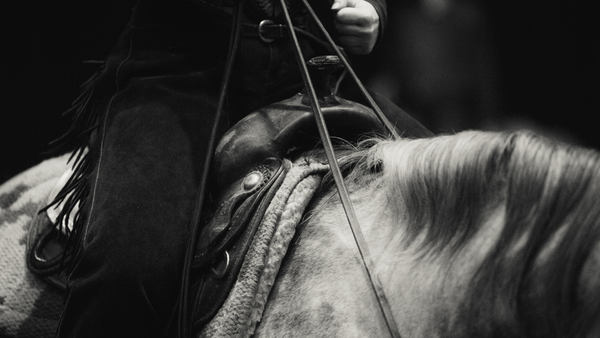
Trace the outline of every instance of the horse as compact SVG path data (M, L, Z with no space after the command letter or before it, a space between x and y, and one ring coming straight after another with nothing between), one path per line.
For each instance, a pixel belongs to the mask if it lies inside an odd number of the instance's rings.
M353 147L339 152L339 162L357 216L375 264L375 273L381 281L401 337L600 337L600 154L596 151L558 143L529 132L467 132L421 139L368 139ZM264 307L254 312L256 325L238 336L271 337L385 337L389 336L331 177L314 175L315 194L302 209L302 221L288 234L290 247L277 249L284 254L275 278L264 299ZM64 170L66 157L47 161L4 184L0 189L2 257L0 332L8 336L51 336L59 314L61 293L46 285L24 268L22 247L28 224L38 205ZM309 157L320 157L316 149Z
M598 204L600 165L598 153L559 145L529 133L493 133L470 132L427 139L378 142L367 150L356 152L343 162L356 210L370 247L402 337L554 337L598 337L600 301L600 208ZM313 206L273 290L277 302L270 303L259 328L292 335L299 327L278 327L281 318L298 318L306 335L316 334L312 329L332 328L339 336L384 336L373 298L357 266L358 255L334 193L330 201L322 198ZM305 299L320 299L317 303L306 302Z

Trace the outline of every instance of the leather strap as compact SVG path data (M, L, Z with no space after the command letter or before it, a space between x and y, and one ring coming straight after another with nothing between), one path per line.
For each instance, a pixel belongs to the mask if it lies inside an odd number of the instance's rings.
M193 262L194 251L201 224L202 208L204 203L204 199L207 189L208 175L210 171L211 162L216 143L217 133L222 116L227 92L232 73L241 35L241 27L242 11L244 7L244 0L237 0L234 11L232 32L231 32L229 49L221 85L218 104L214 122L212 127L200 182L195 201L195 208L191 219L190 226L191 231L183 267L178 313L177 322L177 330L179 338L186 338L192 336L192 330L189 299L191 269Z
M283 181L285 174L289 169L289 161L284 162L278 159L270 158L258 167L248 172L246 176L233 184L232 189L226 193L219 209L201 235L194 260L192 275L193 279L196 283L193 287L194 293L194 330L199 329L214 317L225 301L236 280L246 254L266 210ZM255 187L248 187L245 181L254 180L255 175L260 176L261 183Z
M274 23L270 20L263 20L259 25L249 24L246 23L242 24L242 34L245 36L255 37L259 37L266 42L271 42L266 40L270 40L272 41L276 39L289 37L286 26L284 25Z
M210 221L202 230L196 247L193 264L193 269L203 269L222 253L226 249L231 247L245 229L248 219L257 209L259 204L271 202L264 197L268 190L276 189L279 185L275 183L287 169L283 167L282 160L274 158L268 158L260 165L247 172L245 176L233 183L220 199L223 201Z

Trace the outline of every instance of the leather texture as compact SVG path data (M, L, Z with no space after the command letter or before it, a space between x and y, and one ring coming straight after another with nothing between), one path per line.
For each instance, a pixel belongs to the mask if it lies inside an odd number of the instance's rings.
M300 93L288 99L275 103L260 109L241 120L223 136L215 151L215 156L212 168L212 173L218 173L212 187L212 191L223 191L234 181L242 177L247 169L254 167L266 158L273 157L282 159L293 153L313 149L320 141L318 130L307 95ZM353 142L367 134L384 136L387 132L372 110L362 105L336 96L331 95L319 99L327 127L331 137Z
M192 270L192 295L194 295L194 305L193 316L195 329L199 328L213 318L226 299L236 280L245 256L248 250L266 209L283 181L285 174L289 168L289 162L273 158L269 158L257 167L249 171L246 176L232 184L231 188L225 193L224 198L216 214L202 230L194 259ZM249 190L243 182L254 175L260 175L260 182Z

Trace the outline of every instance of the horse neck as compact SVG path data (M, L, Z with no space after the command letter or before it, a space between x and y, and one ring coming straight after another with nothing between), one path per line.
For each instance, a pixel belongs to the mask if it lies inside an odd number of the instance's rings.
M376 274L383 286L386 295L392 307L392 311L402 337L463 337L475 332L485 332L470 326L469 320L464 320L466 301L470 296L473 278L499 238L505 222L505 203L500 203L486 210L487 217L483 219L475 234L455 252L451 252L451 246L435 250L427 250L432 247L425 242L426 230L415 238L407 235L410 228L414 231L414 226L409 226L408 210L401 196L389 197L382 182L376 179L365 186L353 188L351 199L376 267ZM337 260L348 259L343 266L347 269L351 264L361 270L362 281L358 285L371 294L362 297L371 297L372 291L360 261L354 241L342 207L337 199L317 206L317 212L306 226L316 232L325 226L331 233L325 236L312 236L315 248L324 247L335 248L341 252ZM374 306L369 310L378 313L378 309Z
M335 336L356 337L373 336L384 337L388 335L385 323L342 207L335 191L325 196L315 203L306 222L302 226L282 267L272 293L276 296L274 301L269 303L258 332L260 337L269 337L268 332L276 332L275 336L304 336L319 335L326 331ZM425 255L418 249L421 237L410 243L403 243L407 227L404 218L394 216L386 201L385 192L379 180L365 185L349 185L351 200L375 266L375 272L391 305L395 320L403 337L446 336L452 331L461 331L453 326L460 316L459 309L460 300L468 288L468 282L490 243L498 234L497 217L490 218L490 226L484 226L481 234L450 261L443 255ZM277 326L278 318L296 318L295 325L284 328ZM401 199L392 202L402 205Z
M263 318L257 332L258 337L296 337L319 336L362 337L385 337L389 334L364 268L343 209L340 204L335 191L322 196L313 206L306 221L301 225L281 267ZM351 198L373 258L377 260L385 251L384 247L391 235L392 228L387 226L377 227L386 216L380 211L382 202L376 190L358 188L354 186L349 186ZM286 322L292 325L280 325L284 317Z
M401 199L395 199L397 213L385 226L393 228L393 235L379 259L378 265L387 295L391 302L396 321L402 337L465 337L470 328L462 326L470 322L463 317L464 300L471 286L471 280L484 259L499 237L504 219L504 210L501 205L491 210L487 219L482 220L483 224L471 240L456 252L450 253L450 247L437 250L428 250L429 246L424 243L426 230L410 241L404 240L408 237L408 217L402 217L408 213L403 211L404 205Z

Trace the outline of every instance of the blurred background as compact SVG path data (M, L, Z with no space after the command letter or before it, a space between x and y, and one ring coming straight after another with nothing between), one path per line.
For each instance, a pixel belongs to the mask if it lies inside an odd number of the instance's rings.
M529 129L558 140L600 150L597 116L600 112L600 70L598 13L588 0L572 3L554 1L426 0L389 0L389 21L384 40L370 57L355 59L357 72L366 85L386 95L436 133L475 129L496 130ZM0 15L0 117L0 182L48 157L48 143L65 132L70 121L60 116L78 95L80 85L95 72L99 65L83 61L104 59L126 23L136 0L104 1L40 1L22 0L5 6Z

